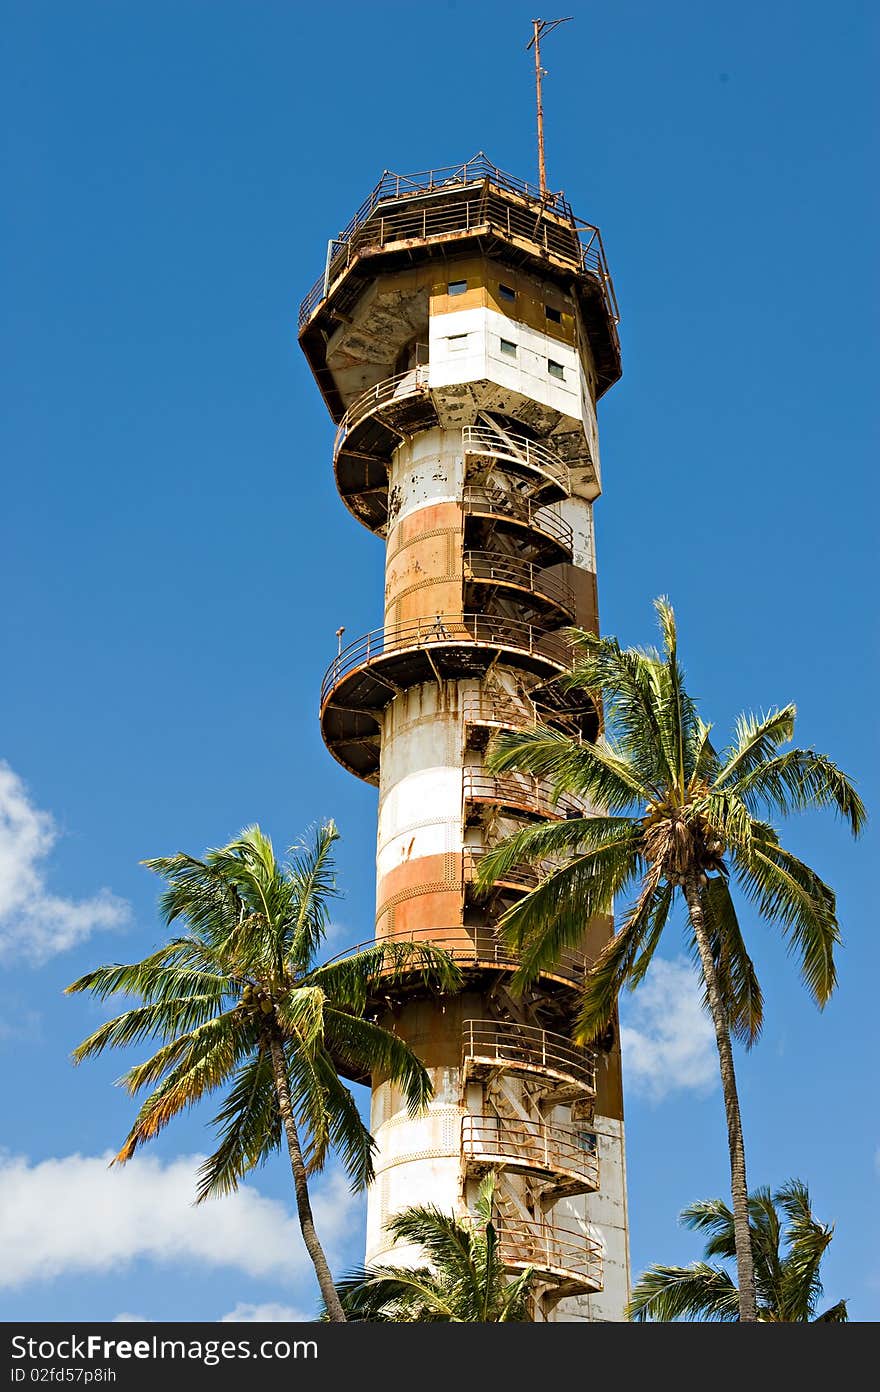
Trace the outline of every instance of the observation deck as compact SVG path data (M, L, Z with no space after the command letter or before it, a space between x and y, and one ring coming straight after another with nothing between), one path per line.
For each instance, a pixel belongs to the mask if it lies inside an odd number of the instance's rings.
M467 1169L477 1175L489 1169L505 1169L538 1176L542 1182L542 1196L545 1200L580 1193L596 1192L599 1188L598 1138L592 1128L586 1126L549 1124L536 1119L510 1118L491 1113L467 1113L462 1119L462 1151Z
M576 216L562 194L543 194L534 185L498 170L482 152L463 164L405 175L385 171L346 227L328 244L325 268L299 306L299 338L332 417L338 422L345 413L345 404L327 364L327 342L338 324L349 321L357 302L379 274L474 251L503 260L507 265L527 267L575 294L588 331L597 369L597 392L599 396L620 378L619 310L599 229Z
M603 1290L603 1268L602 1249L599 1243L578 1227L543 1221L539 1218L526 1219L498 1214L495 1223L501 1259L509 1270L524 1270L530 1268L555 1285L555 1299Z
M545 1085L547 1093L559 1101L594 1097L596 1085L596 1059L594 1051L575 1046L568 1037L542 1028L509 1021L471 1019L465 1021L462 1051L464 1080L496 1070L528 1074Z
M482 677L491 665L503 658L549 682L571 669L571 651L567 635L524 621L482 613L458 613L377 629L353 641L339 653L325 673L321 689L320 712L322 735L329 750L343 766L370 782L378 777L380 726L383 708L402 690L428 682Z
M356 397L338 422L333 449L334 476L340 496L356 519L376 533L384 533L388 524L388 475L392 454L402 441L418 432L441 426L446 429L461 429L462 451L470 466L495 462L516 478L527 481L538 508L561 500L572 492L572 470L579 467L594 476L593 462L584 436L569 435L555 443L535 439L517 430L502 430L489 424L461 424L463 405L460 384L438 384L429 364L422 364L376 382ZM508 500L513 507L516 498L510 493Z

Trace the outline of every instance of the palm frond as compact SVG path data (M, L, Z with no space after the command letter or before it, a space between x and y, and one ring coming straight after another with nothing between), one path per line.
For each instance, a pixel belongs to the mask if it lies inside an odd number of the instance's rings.
M830 808L849 824L853 835L858 836L864 828L867 820L866 809L851 780L831 759L810 749L794 749L765 760L734 780L732 785L738 795L757 816L774 811L786 815L803 810Z
M228 930L229 923L237 921L241 911L241 903L234 885L221 878L206 862L182 853L170 856L146 859L141 864L166 880L169 886L160 897L159 906L165 922L169 925L179 918L185 919L195 933L210 941L216 936L221 940ZM209 858L217 852L208 852Z
M763 1322L843 1322L848 1318L845 1300L818 1316L814 1314L823 1290L818 1269L833 1235L833 1227L820 1223L812 1214L807 1186L794 1178L773 1193L766 1187L754 1189L748 1196L749 1229L758 1298L757 1318ZM726 1269L708 1264L714 1257L732 1263L736 1257L735 1219L728 1205L718 1198L691 1203L679 1216L683 1226L706 1235L704 1261L686 1268L654 1266L644 1274L634 1289L629 1319L739 1319L738 1293ZM782 1255L783 1239L788 1252Z
M131 1046L152 1038L189 1037L191 1032L218 1018L222 1010L222 1003L214 994L206 996L187 996L136 1007L104 1023L73 1050L72 1057L77 1065L86 1059L99 1056L106 1048Z
M428 989L437 994L452 994L461 989L463 978L460 970L448 952L427 940L384 940L379 939L375 944L361 951L312 969L305 980L309 984L320 988L336 1007L358 1013L362 1012L373 994L381 987L387 989L414 974L419 975Z
M722 1268L699 1262L687 1267L654 1265L645 1271L634 1287L627 1311L627 1317L633 1321L644 1322L649 1320L659 1322L694 1319L712 1322L737 1322L739 1317L739 1294L729 1274Z
M622 812L652 797L652 787L644 781L635 767L606 741L602 740L594 744L583 742L550 727L538 726L527 730L498 732L487 750L486 765L489 771L496 774L516 772L551 781L557 796L566 791L613 813Z
M836 983L834 948L840 941L834 892L803 862L780 846L772 828L754 822L755 838L751 854L747 856L735 851L733 856L737 880L749 898L756 903L763 917L780 925L790 949L800 960L802 978L820 1009L828 1001Z
M773 1197L786 1216L786 1240L788 1251L782 1264L783 1318L809 1318L814 1314L823 1290L820 1274L821 1261L834 1235L833 1225L822 1224L812 1214L808 1186L793 1178L780 1188Z
M314 830L311 844L303 843L290 848L289 876L295 892L296 913L285 944L285 950L298 971L307 971L325 936L329 919L329 901L338 896L333 848L340 837L334 821L330 820Z
M229 1093L214 1120L220 1134L220 1145L201 1165L198 1177L197 1202L233 1192L245 1174L264 1162L281 1144L281 1121L275 1089L271 1060L266 1050L257 1050L238 1070Z
M326 997L323 990L317 985L302 985L291 989L275 1002L275 1016L286 1037L295 1039L301 1048L310 1049L324 1036Z
M354 1321L395 1323L404 1322L453 1322L455 1318L448 1296L432 1271L425 1267L412 1268L384 1265L373 1267L355 1267L336 1285L347 1319Z
M638 834L637 824L628 817L590 816L537 823L525 827L482 853L479 860L476 881L478 891L485 892L508 872L524 863L543 867L559 861L558 869L574 858L604 849L612 842L635 839Z
M173 1118L227 1082L252 1044L250 1036L242 1031L239 1012L233 1011L212 1021L192 1036L189 1047L180 1060L167 1074L141 1106L131 1130L116 1157L116 1162L123 1163L129 1159L140 1145L156 1137Z
M721 766L716 777L715 786L720 789L737 782L770 759L780 745L792 739L795 725L796 707L791 704L762 715L742 714L735 720L735 741L721 754Z
M564 950L581 948L591 919L610 914L615 895L623 892L636 877L640 868L638 831L625 824L618 833L590 852L553 871L501 917L500 925L506 939L519 954L520 965L512 980L513 990L520 991L530 984L541 971L555 966Z
M827 1323L848 1322L847 1300L841 1300L829 1308L819 1315L814 1317L812 1323Z
M670 886L651 879L644 884L635 902L625 914L615 935L606 943L587 975L573 1030L575 1040L581 1044L591 1042L601 1034L612 1020L620 991L627 982L633 986L644 976L660 937L671 907L673 896Z
M659 794L662 788L675 783L675 769L669 762L662 714L657 705L657 670L663 663L657 652L631 648L623 650L615 638L601 638L584 630L575 630L571 636L574 658L572 673L564 681L564 686L599 692L603 701L607 729L612 732L615 742L638 770L643 781Z
M192 996L222 998L235 985L226 972L216 970L216 964L208 954L204 954L200 967L211 961L215 970L194 969L181 963L182 958L194 960L199 945L188 939L178 939L138 963L108 965L89 971L65 988L66 995L88 991L101 1000L117 993L138 997L145 1003L166 1002L172 998Z
M352 1093L339 1076L335 1066L324 1048L317 1050L314 1059L315 1072L323 1087L329 1119L329 1146L338 1158L355 1192L363 1189L373 1181L376 1143L363 1121Z
M468 1297L478 1309L482 1304L479 1278L474 1266L471 1234L454 1215L445 1212L435 1205L420 1205L411 1207L392 1217L387 1224L389 1233L395 1242L410 1243L423 1250L433 1266L441 1268L467 1289Z
M359 1076L376 1074L395 1083L402 1091L411 1115L417 1115L430 1101L433 1089L427 1070L405 1041L380 1025L327 1005L325 1009L325 1036L327 1050L345 1069Z

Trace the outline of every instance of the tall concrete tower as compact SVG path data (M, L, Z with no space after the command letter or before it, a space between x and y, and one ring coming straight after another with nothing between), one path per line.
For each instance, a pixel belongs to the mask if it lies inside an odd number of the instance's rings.
M378 1145L377 1176L368 1199L367 1260L391 1259L388 1218L412 1203L431 1202L462 1213L472 1205L482 1173L497 1170L499 1247L511 1272L532 1265L539 1277L537 1319L619 1319L628 1293L628 1252L620 1056L614 1030L595 1053L572 1046L569 1027L586 964L611 931L609 921L585 924L583 948L566 954L523 998L508 989L516 962L496 930L502 910L536 883L536 867L523 866L483 899L474 890L474 873L484 850L531 819L579 815L582 807L525 776L491 776L484 763L492 731L546 721L590 741L598 732L598 714L587 693L563 692L558 680L571 664L565 626L598 627L592 506L600 491L596 401L621 376L616 304L599 231L577 218L561 195L548 195L495 169L481 153L464 165L407 176L386 173L328 250L324 273L300 306L300 342L337 429L333 459L339 494L354 517L386 543L386 577L383 624L341 650L323 680L320 709L323 739L338 762L379 789L376 938L426 938L448 949L466 974L462 995L438 1000L413 981L394 984L374 1008L424 1059L435 1087L429 1112L413 1119L387 1079L372 1077L372 1130ZM395 1262L418 1255L397 1249Z

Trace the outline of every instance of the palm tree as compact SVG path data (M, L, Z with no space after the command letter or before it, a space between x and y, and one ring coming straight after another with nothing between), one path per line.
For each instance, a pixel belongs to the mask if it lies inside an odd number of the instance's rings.
M835 988L834 946L840 941L834 893L811 868L784 847L767 817L808 808L832 807L859 833L867 814L849 779L826 756L809 749L780 749L793 735L796 711L793 704L761 716L740 716L732 743L720 754L684 685L672 607L662 598L656 602L664 650L622 649L616 640L574 629L570 688L596 692L604 702L606 726L595 745L547 727L498 734L487 758L493 772L518 770L549 780L557 796L567 793L603 810L572 819L536 824L506 839L483 858L480 881L487 886L520 861L552 862L535 888L505 914L501 925L522 959L513 986L521 990L564 949L580 943L587 920L611 912L614 896L631 896L618 930L598 956L587 979L574 1033L581 1043L598 1038L611 1021L619 991L643 980L675 901L682 898L715 1032L727 1122L741 1320L756 1320L756 1297L749 1234L744 1146L730 1037L751 1046L762 1030L762 992L747 950L730 890L730 876L763 917L778 926L800 964L805 985L821 1008Z
M395 1241L417 1244L425 1253L431 1265L418 1267L386 1266L360 1267L349 1274L337 1287L347 1318L373 1322L529 1322L529 1289L533 1273L529 1268L509 1282L499 1256L493 1216L495 1177L491 1172L480 1185L475 1215L461 1220L433 1206L412 1206L390 1220L386 1228Z
M221 1088L227 1092L214 1120L221 1143L200 1169L197 1201L235 1190L241 1178L281 1147L283 1127L292 1171L300 1226L331 1320L345 1320L315 1227L309 1198L308 1176L322 1169L331 1148L337 1152L356 1189L372 1180L374 1143L336 1069L357 1077L376 1071L399 1084L413 1114L428 1102L432 1090L425 1068L400 1038L364 1016L371 993L380 983L416 969L436 991L458 990L462 977L447 955L425 944L381 944L323 966L314 963L326 933L329 901L336 891L332 847L339 834L331 821L316 831L312 843L292 848L289 863L278 863L270 839L256 826L245 829L236 840L199 860L182 853L144 862L168 883L159 903L167 926L181 919L189 929L137 963L99 967L72 983L67 992L90 991L100 999L123 993L141 1003L102 1025L73 1052L75 1062L150 1039L162 1041L153 1057L129 1069L120 1081L132 1095L151 1088L116 1159L122 1164L184 1109Z
M849 1319L845 1299L816 1314L823 1287L819 1276L821 1261L834 1235L833 1225L823 1225L812 1214L808 1186L792 1179L772 1195L768 1187L754 1191L749 1198L750 1229L758 1300L757 1319L763 1322L845 1322ZM692 1204L679 1215L685 1227L709 1234L704 1253L706 1260L687 1267L652 1266L635 1285L626 1315L633 1321L671 1321L681 1319L732 1322L739 1320L739 1292L725 1266L709 1264L711 1258L732 1259L735 1255L734 1215L721 1200L715 1199Z

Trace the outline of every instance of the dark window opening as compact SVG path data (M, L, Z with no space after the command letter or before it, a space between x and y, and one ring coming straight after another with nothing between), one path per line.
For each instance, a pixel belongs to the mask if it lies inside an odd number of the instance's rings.
M564 369L563 365L553 360L548 359L548 371L550 375L558 379L563 380L564 378Z
M516 356L516 344L512 341L502 338L500 340L500 346L501 352L511 356Z
M467 289L467 280L448 281L448 295L453 296L460 295L466 293Z
M512 302L516 300L516 291L511 287L503 283L499 283L499 298Z
M554 323L561 324L562 318L562 311L553 307L549 305L545 305L545 313L547 320Z

